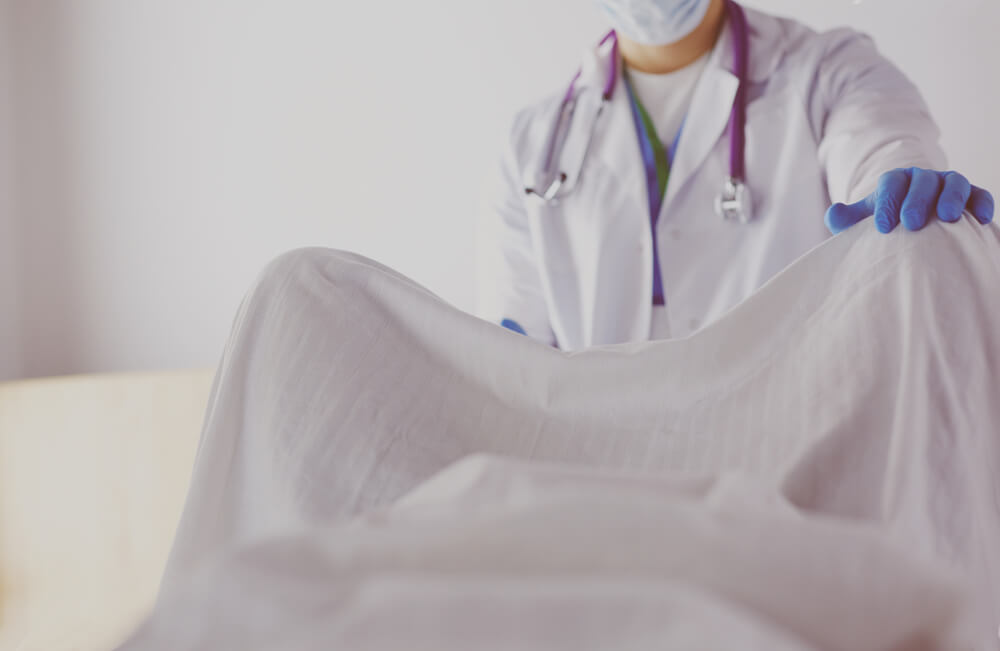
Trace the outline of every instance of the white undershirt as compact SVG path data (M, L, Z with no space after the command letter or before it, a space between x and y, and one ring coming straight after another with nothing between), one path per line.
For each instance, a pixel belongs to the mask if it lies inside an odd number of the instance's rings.
M670 150L688 112L697 83L708 62L709 54L705 54L695 62L677 71L665 74L656 74L641 72L626 66L626 72L636 95L652 121L661 143ZM671 337L666 307L653 305L650 335L650 339L666 339ZM668 295L664 301L670 301Z
M626 66L626 71L632 86L640 101L652 120L661 143L667 148L671 147L689 109L696 85L708 62L709 54L705 54L696 61L682 69L667 74L657 74L642 72Z

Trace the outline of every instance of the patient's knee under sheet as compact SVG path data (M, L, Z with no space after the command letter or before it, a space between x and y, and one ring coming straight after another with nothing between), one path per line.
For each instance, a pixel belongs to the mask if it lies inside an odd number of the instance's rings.
M360 256L320 249L297 251L275 260L243 304L217 378L187 504L164 583L165 589L205 558L234 546L310 526L325 525L389 504L450 464L468 455L483 453L664 477L745 474L803 511L871 522L900 544L968 571L975 582L983 621L1000 619L1000 512L1000 402L996 398L1000 360L999 230L965 221L956 225L933 224L922 232L881 235L864 223L811 252L722 319L688 339L609 347L566 354L459 312L403 276Z

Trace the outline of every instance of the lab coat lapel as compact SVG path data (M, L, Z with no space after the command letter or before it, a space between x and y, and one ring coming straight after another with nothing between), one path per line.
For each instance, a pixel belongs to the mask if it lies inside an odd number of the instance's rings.
M642 206L646 205L645 172L628 94L622 79L623 65L621 59L614 60L610 43L585 53L577 85L578 103L561 157L568 161L566 166L569 176L565 187L570 188L578 182L574 170L585 176L586 156L597 156L603 164L603 172L613 174L622 194L601 203L601 208L605 209L624 200L635 201ZM596 110L601 101L609 68L612 64L616 66L619 81L612 90L611 101L605 106L592 142L589 142Z
M732 27L727 21L710 56L710 61L695 90L674 161L663 207L665 213L668 206L705 161L720 139L725 137L740 82L734 71L734 49ZM748 77L751 82L764 82L771 76L784 54L783 30L779 19L744 7L747 18L749 37L749 56ZM722 189L724 178L718 180L719 191ZM726 169L730 165L727 158Z
M608 131L602 143L603 157L607 172L614 175L618 192L605 206L608 211L608 217L614 220L613 229L633 237L633 241L644 243L633 256L617 261L618 273L632 287L636 288L637 302L620 300L614 326L618 340L643 341L649 337L652 303L653 246L648 207L648 191L645 169L628 93L622 80L623 64L618 60L619 79L609 107Z
M622 80L623 67L620 59L615 62L618 68L618 80L603 118L604 125L595 136L593 151L602 164L596 168L611 176L612 183L604 186L615 189L592 204L595 223L603 223L602 228L613 229L624 239L634 236L634 241L647 243L638 249L635 255L615 261L616 277L638 291L628 293L647 298L627 307L622 303L621 292L595 286L586 288L585 293L595 299L590 307L594 312L590 318L603 323L601 335L620 341L642 341L648 337L651 314L652 274L652 237L650 232L645 171L627 90ZM608 47L594 66L584 66L581 81L586 79L588 90L598 93L602 91L612 55ZM616 296L616 306L603 304L611 296ZM597 284L608 278L593 278ZM596 299L604 296L599 305ZM612 338L609 328L615 331Z
M618 70L618 82L614 88L606 119L607 124L606 129L600 136L600 142L594 146L600 148L600 156L609 171L616 176L622 193L623 200L634 201L638 207L646 207L646 195L645 170L628 94L622 79L624 72L623 64L620 58L616 63ZM602 69L607 70L608 61L601 61ZM644 215L642 222L648 223L648 215ZM603 80L595 87L600 89Z
M731 47L726 46L731 39L728 24L720 36L719 42L711 55L711 59L696 87L674 158L663 208L667 207L692 177L724 134L730 119L739 84L738 78L720 60L723 55L731 55ZM718 179L721 190L723 179Z

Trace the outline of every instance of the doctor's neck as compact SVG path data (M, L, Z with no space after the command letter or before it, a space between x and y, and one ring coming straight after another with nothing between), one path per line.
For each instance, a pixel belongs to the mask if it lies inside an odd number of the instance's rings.
M713 49L724 24L726 15L724 0L713 0L703 20L693 32L680 41L667 45L646 45L631 40L623 36L619 36L619 46L625 63L631 68L641 72L656 74L665 74L679 70L693 63L706 53Z

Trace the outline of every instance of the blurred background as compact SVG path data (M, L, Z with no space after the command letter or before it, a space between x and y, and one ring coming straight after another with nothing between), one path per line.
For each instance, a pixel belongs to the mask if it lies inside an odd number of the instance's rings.
M372 257L414 278L462 309L473 309L474 223L510 117L524 104L566 86L582 53L606 28L590 0L362 0L0 0L0 380L86 372L204 367L216 364L242 294L268 259L290 248L315 245L353 250ZM1000 166L991 162L999 141L991 120L1000 101L997 70L1000 0L748 0L746 4L802 20L819 29L848 24L873 35L882 50L920 85L941 127L951 165L990 190L1000 188Z

